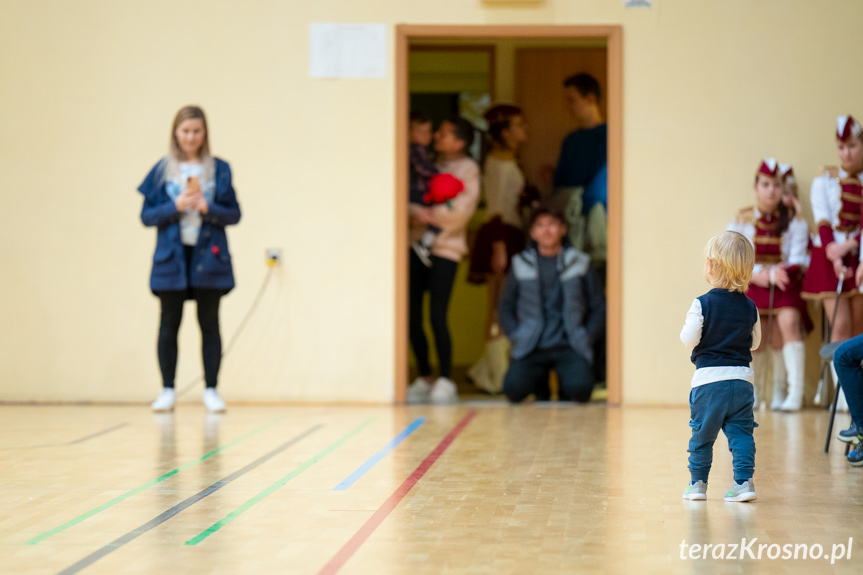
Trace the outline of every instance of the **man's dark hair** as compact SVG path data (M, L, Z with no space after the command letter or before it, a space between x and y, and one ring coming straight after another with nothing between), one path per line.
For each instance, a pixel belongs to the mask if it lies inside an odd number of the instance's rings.
M586 73L579 73L567 78L564 82L564 87L571 87L577 90L582 97L586 97L590 94L594 95L598 103L600 99L601 93L598 81L592 76Z
M541 216L550 216L555 218L560 221L563 225L567 226L568 224L563 212L558 206L544 204L537 207L532 213L530 221L530 227L532 227Z
M415 123L424 124L431 123L432 121L431 117L423 110L412 110L410 114L410 123Z
M447 117L446 121L453 125L455 129L455 137L463 142L464 142L464 153L470 155L470 149L473 144L475 136L475 128L472 123L458 115Z

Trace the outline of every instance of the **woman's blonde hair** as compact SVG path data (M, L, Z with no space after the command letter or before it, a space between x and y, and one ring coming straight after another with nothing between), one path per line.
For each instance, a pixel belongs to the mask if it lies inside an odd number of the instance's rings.
M184 158L184 154L177 140L176 131L182 122L192 119L198 119L202 121L204 132L204 138L198 155L204 170L202 183L208 181L213 177L215 169L215 163L210 153L209 144L209 133L206 118L203 110L197 106L185 106L178 111L173 121L171 128L169 150L163 161L162 182L172 179L180 174L180 163Z
M750 240L738 232L727 231L710 239L705 249L705 258L711 262L710 284L715 288L727 289L731 291L744 292L748 289L755 261L755 252Z

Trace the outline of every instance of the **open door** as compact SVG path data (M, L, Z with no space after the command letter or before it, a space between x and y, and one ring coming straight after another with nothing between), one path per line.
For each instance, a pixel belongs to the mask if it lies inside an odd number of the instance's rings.
M409 56L412 42L439 41L443 44L493 44L518 39L514 65L520 75L517 92L509 96L524 107L532 131L547 130L560 137L544 137L536 148L524 147L522 160L529 179L536 181L536 172L544 164L556 161L560 144L567 133L575 127L560 121L563 110L562 80L573 73L587 71L599 80L603 94L602 110L608 123L608 206L607 331L608 350L607 365L607 401L609 405L619 405L622 397L621 382L622 351L621 346L622 172L622 29L618 26L432 26L399 25L397 29L396 48L396 103L395 300L395 339L394 402L404 403L408 377L408 221L407 217L408 185L407 137L410 106L409 89ZM570 45L592 41L602 47L580 47L576 54Z

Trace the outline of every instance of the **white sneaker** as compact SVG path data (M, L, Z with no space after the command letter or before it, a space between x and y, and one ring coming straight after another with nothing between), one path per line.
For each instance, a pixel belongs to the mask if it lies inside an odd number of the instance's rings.
M429 402L429 397L432 387L424 378L420 377L415 380L407 389L407 404L424 404Z
M160 395L158 397L151 405L151 409L155 412L166 412L174 410L175 400L175 390L172 388L164 388Z
M458 402L457 389L455 383L448 379L442 377L437 379L431 390L430 397L432 403L440 405L453 404Z
M224 412L226 409L226 404L219 395L215 388L209 388L209 387L204 390L203 400L206 407L210 412Z

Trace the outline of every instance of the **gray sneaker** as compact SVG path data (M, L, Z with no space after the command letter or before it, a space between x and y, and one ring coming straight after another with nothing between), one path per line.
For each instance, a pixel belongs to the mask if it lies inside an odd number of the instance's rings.
M706 482L699 480L694 484L690 484L683 493L683 499L692 500L706 500L707 484Z
M744 502L753 501L757 499L755 491L753 479L749 479L741 483L734 482L732 488L725 493L724 500L728 502Z

